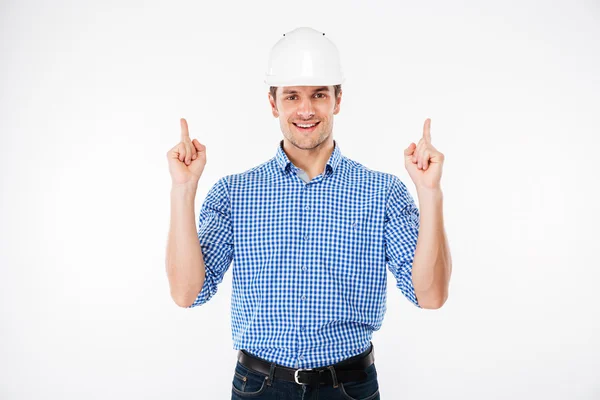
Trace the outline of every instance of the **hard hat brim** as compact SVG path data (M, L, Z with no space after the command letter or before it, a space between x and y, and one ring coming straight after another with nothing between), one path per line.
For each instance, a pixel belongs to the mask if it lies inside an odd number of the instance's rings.
M340 85L345 82L345 77L329 77L331 78L323 77L306 77L299 79L290 80L278 79L275 77L266 77L264 83L268 86L273 86L277 87L284 86L329 86Z

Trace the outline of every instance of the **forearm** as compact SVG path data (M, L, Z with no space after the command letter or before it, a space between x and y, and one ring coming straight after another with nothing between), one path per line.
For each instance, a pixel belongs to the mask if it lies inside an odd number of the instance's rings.
M171 187L171 212L170 227L166 252L166 268L169 281L171 297L180 307L187 307L192 303L202 288L205 277L205 266L196 228L194 204L197 186L175 186Z
M449 283L452 269L452 264L449 247L444 227L443 216L443 195L441 189L418 189L420 215L419 232L415 254L413 262L412 279L419 304L424 308L439 308L444 304L448 296Z

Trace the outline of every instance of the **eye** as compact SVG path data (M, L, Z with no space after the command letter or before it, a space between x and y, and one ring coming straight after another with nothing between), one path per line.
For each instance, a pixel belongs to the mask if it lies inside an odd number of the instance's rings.
M290 100L291 100L292 97L297 97L294 95L290 96L289 96L285 99Z
M322 96L322 98L325 98L327 96L322 93L317 93L316 96Z

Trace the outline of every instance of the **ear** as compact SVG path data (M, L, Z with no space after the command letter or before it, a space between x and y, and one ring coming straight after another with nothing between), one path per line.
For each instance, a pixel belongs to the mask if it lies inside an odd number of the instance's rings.
M341 90L337 97L336 102L334 109L333 114L336 115L338 114L340 110L340 106L342 94Z
M268 92L268 98L271 106L271 110L274 117L277 118L279 117L279 112L278 112L275 100L272 96L270 92Z

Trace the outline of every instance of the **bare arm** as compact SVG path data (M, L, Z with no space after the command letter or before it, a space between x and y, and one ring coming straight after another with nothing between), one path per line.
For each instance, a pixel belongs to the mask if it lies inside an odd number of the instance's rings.
M446 301L448 297L449 283L452 270L452 262L448 243L444 228L443 215L443 197L441 189L422 189L417 192L421 209L420 214L420 226L416 250L413 263L412 278L416 296L422 308L436 309L441 307Z
M447 301L452 269L452 262L448 243L444 228L443 213L443 195L441 189L441 183L442 168L445 156L432 145L430 129L431 120L427 118L424 124L423 136L418 145L411 143L404 153L405 157L405 166L417 189L420 207L419 233L413 263L412 280L418 302L423 308L438 309Z
M198 183L206 163L206 147L196 139L190 140L187 121L181 117L181 142L167 152L167 157L172 180L171 197L171 215L165 263L170 287L170 294L176 304L182 307L188 307L193 303L202 288L205 278L205 265L196 227L194 206Z
M178 306L187 307L192 304L202 287L205 277L205 266L196 228L194 204L197 185L173 185L171 191L171 212L170 227L166 255L166 266L171 296Z

